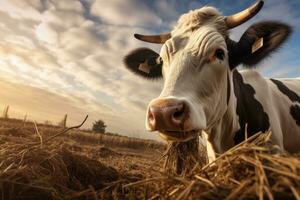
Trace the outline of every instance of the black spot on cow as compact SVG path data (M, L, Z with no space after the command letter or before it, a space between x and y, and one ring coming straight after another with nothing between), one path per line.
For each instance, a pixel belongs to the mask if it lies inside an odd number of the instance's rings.
M271 79L271 80L283 94L287 96L292 102L296 102L300 103L300 98L295 92L290 89L280 81L279 80ZM292 105L290 108L290 113L293 118L296 122L299 127L300 125L300 107L297 105Z
M285 85L280 81L275 79L270 79L277 87L281 92L285 95L293 102L299 102L300 104L300 98L295 92L291 90Z
M297 105L292 105L290 109L290 113L295 120L298 126L300 126L300 107Z
M249 138L256 133L261 131L262 132L266 132L270 126L268 114L264 112L263 107L260 102L256 100L254 96L255 92L254 88L250 85L243 82L243 78L237 70L233 70L233 77L234 93L237 99L237 106L236 111L239 118L240 130L235 134L234 139L235 145L245 140L245 135L246 123L247 125L247 132Z

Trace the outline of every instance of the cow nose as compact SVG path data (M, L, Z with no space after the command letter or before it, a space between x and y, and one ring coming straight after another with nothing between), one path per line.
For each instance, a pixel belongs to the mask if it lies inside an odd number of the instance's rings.
M149 105L148 116L148 122L149 126L152 131L158 130L173 131L184 130L185 126L185 123L188 119L188 114L189 110L187 105L184 101L172 99L164 99L162 100L157 100L153 102Z

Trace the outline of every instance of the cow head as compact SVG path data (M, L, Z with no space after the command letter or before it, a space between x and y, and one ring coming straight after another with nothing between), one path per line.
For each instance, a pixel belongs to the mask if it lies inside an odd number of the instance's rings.
M149 36L135 34L136 38L143 41L163 44L160 54L159 54L148 48L140 48L133 51L125 57L124 62L128 69L141 76L148 79L154 79L163 78L164 82L164 86L160 96L150 102L147 110L146 125L147 129L151 131L159 131L166 140L186 141L194 137L201 130L208 130L214 126L221 118L227 110L229 100L231 83L230 79L232 71L237 65L242 64L249 66L253 66L275 49L289 36L290 29L287 25L276 22L264 22L253 25L244 33L239 42L232 41L229 37L228 30L237 26L245 22L258 13L263 5L263 1L259 1L247 9L241 12L231 16L223 17L214 7L204 7L190 12L181 16L177 24L171 33Z

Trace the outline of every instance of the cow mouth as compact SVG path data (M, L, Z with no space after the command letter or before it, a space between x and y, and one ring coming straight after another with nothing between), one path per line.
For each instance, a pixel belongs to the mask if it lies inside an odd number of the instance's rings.
M160 131L160 136L164 139L170 141L181 142L185 142L190 140L196 137L200 131L201 130L192 130L190 131Z

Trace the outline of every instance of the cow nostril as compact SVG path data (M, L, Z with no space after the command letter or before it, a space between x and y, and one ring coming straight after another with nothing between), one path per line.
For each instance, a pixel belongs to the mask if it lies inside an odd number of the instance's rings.
M174 119L178 119L182 117L184 113L184 110L182 109L178 110L176 110L176 111L173 115L173 117Z
M176 108L174 113L173 113L172 117L174 121L179 121L180 123L183 119L185 115L185 109L184 104L182 104Z

